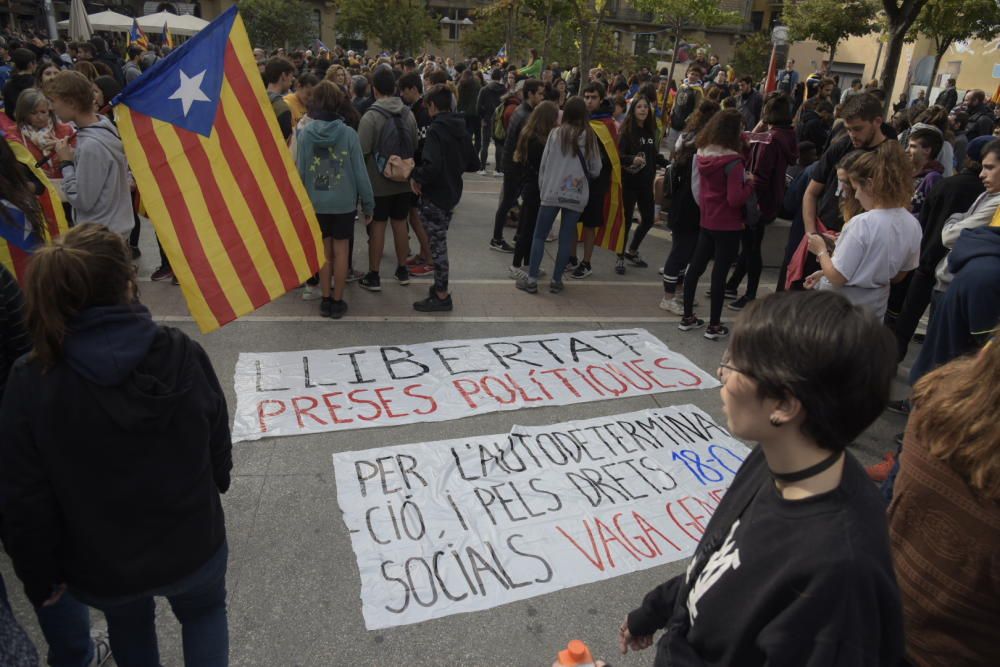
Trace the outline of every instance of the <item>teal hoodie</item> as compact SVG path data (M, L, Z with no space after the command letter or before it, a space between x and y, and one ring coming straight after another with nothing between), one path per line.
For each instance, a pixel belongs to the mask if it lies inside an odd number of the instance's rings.
M331 121L313 120L298 129L296 137L296 165L305 185L306 190L317 213L322 214L349 213L356 210L359 197L365 215L372 215L374 207L374 196L357 133L339 118Z

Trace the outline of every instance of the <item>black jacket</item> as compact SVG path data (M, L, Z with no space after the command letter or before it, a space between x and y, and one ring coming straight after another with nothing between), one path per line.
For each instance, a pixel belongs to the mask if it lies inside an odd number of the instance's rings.
M533 109L525 100L517 108L513 113L508 124L503 149L503 161L504 173L509 169L515 169L514 159L513 158L518 138L522 129Z
M39 606L61 582L101 597L127 596L164 586L196 571L221 547L226 535L219 493L228 490L232 465L229 420L224 394L203 348L178 330L156 325L143 305L89 308L71 322L62 359L46 370L30 357L21 357L11 372L0 415L0 507L4 521L4 543L29 599Z
M981 104L975 111L970 111L966 134L969 142L978 137L992 134L994 125L996 120L985 104Z
M651 190L655 176L657 168L666 166L666 162L658 150L654 133L649 132L642 128L638 128L637 132L625 133L624 128L619 136L619 150L622 169L622 185L624 190ZM645 163L642 169L637 172L633 173L628 169L634 159L641 152L645 158Z
M798 142L809 141L815 145L818 151L822 152L827 144L827 140L830 134L830 128L815 111L810 110L806 110L802 112L796 132Z
M949 87L940 93L937 98L935 104L944 108L949 112L957 105L957 89L953 87Z
M15 108L17 99L24 90L31 88L35 86L35 77L31 74L12 74L8 79L2 91L4 103L4 110L10 119L14 119Z
M0 400L2 400L5 385L9 371L19 357L29 351L30 343L23 318L23 295L14 277L4 266L0 264Z
M925 270L929 270L932 274L939 263L948 253L942 242L941 234L945 221L955 213L967 211L984 190L978 171L964 168L961 172L940 181L931 188L921 209L919 219L923 232L921 247L920 266Z
M859 463L847 453L842 482L835 490L796 502L781 498L759 447L744 462L708 524L686 574L682 574L651 591L626 620L632 636L645 636L666 628L656 647L655 667L796 665L802 667L897 666L903 651L902 609L891 557L884 503Z
M480 118L485 121L492 122L492 117L496 107L500 104L501 98L507 90L501 83L495 81L491 81L479 90L477 104L477 111Z
M107 65L111 70L114 78L120 85L124 86L125 84L122 59L118 56L110 51L106 51L96 55L94 59Z
M447 112L436 115L428 127L419 165L414 170L411 178L422 186L422 198L426 199L442 210L452 211L460 200L463 189L463 181L462 176L465 171L477 171L479 167L479 160L467 131L463 113Z

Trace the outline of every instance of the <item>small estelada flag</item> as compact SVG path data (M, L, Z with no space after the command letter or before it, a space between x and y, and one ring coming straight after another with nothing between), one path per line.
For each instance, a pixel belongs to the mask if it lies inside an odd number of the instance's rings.
M173 38L171 33L166 22L164 23L161 35L161 43L172 49L174 46Z
M129 46L135 44L144 49L148 49L149 45L148 38L139 26L135 18L127 36L127 45Z
M281 134L257 68L244 24L234 6L134 81L116 98L118 125L129 162L145 206L194 317L203 332L211 331L280 297L318 271L324 253L315 213Z

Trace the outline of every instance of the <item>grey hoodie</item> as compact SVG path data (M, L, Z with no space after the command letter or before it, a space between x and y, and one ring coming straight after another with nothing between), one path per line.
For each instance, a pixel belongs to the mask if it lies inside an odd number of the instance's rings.
M381 197L410 192L410 183L392 181L383 177L376 167L374 156L384 124L389 120L384 114L369 108L362 117L359 124L358 132L361 148L375 196ZM379 98L372 106L381 108L393 114L402 114L411 135L412 145L417 147L417 125L412 113L398 96Z
M943 226L941 234L944 247L950 252L964 229L973 229L989 225L1000 203L1000 193L983 192L966 212L956 213L948 217ZM941 292L946 291L953 278L948 266L948 254L939 263L936 269L937 283L935 289Z
M62 170L63 180L62 186L67 199L74 209L74 220L78 224L91 222L101 225L122 236L129 234L134 226L134 221L127 164L122 143L116 128L107 118L101 117L98 123L78 129L74 163L65 165Z
M580 212L585 210L589 197L589 179L596 178L600 174L602 167L601 155L596 140L587 163L587 172L585 175L581 157L587 133L581 133L578 143L579 150L567 155L563 153L561 145L561 133L570 129L564 126L550 132L543 152L539 173L539 186L541 197L541 205L558 207Z

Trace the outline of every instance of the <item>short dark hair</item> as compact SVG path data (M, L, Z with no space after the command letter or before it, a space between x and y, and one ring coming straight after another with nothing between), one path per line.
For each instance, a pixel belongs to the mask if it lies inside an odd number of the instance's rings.
M411 57L410 57L403 60L403 66L407 68L415 68L416 64L415 60Z
M980 157L980 164L987 155L993 155L998 160L1000 160L1000 139L998 139L990 142L982 149Z
M490 73L490 80L498 82L502 80L503 76L503 72L498 68L494 68Z
M141 47L134 45L130 45L127 50L127 55L129 60L140 56L144 51Z
M369 87L369 81L367 77L361 75L352 76L352 83L351 83L353 91L356 97L364 96Z
M397 83L400 91L407 89L415 89L419 92L422 92L422 85L420 77L415 72L411 72L400 77Z
M777 126L789 126L792 124L794 115L793 110L793 103L790 97L783 94L779 94L768 99L763 108L762 118L766 124Z
M688 67L687 72L691 72L693 71L698 72L699 76L704 75L705 72L701 66L694 64Z
M908 141L916 141L925 148L929 148L931 158L936 157L940 151L943 145L943 136L939 130L928 128L918 128L911 131L908 136Z
M424 97L425 101L428 105L433 104L438 111L452 111L453 95L451 89L445 84L436 84L430 88Z
M802 431L824 449L841 452L862 433L883 411L888 401L892 380L896 373L896 346L894 336L871 311L853 304L834 290L781 291L750 303L738 319L729 348L733 365L757 382L759 397L777 399L793 397L801 403L805 414Z
M846 121L860 119L869 122L885 117L882 107L882 102L870 92L853 95L845 103L842 108L841 116Z
M266 85L277 83L284 74L295 74L295 66L291 61L283 57L271 57L266 63L263 74L263 78Z
M596 93L601 100L605 99L606 95L606 90L603 84L597 81L592 81L583 87L580 92L582 97L586 93Z
M537 92L545 87L545 85L540 79L529 79L525 81L522 89L523 95L526 96Z
M12 52L11 57L12 60L16 69L20 71L24 71L32 68L36 62L37 58L34 52L28 49L22 48L17 48Z
M751 86L753 86L754 82L753 78L749 75L745 75L738 80Z
M107 51L107 44L104 39L98 36L93 36L89 41L93 48L96 53L102 53Z
M396 83L395 78L390 68L379 66L374 72L372 78L372 84L374 89L380 94L386 96L392 95L395 91Z
M979 89L974 89L967 92L971 100L981 103L985 102L986 96L984 91Z
M432 85L445 84L450 80L446 72L442 70L435 70L429 74L425 77L430 81Z
M308 72L298 77L298 86L301 87L314 86L318 84L320 80L315 74L309 73Z

